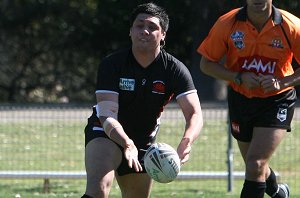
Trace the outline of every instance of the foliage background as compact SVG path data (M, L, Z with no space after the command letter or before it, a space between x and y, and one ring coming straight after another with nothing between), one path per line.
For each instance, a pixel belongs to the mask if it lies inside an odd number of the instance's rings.
M94 102L94 90L97 67L104 56L118 48L130 45L129 30L129 21L131 10L141 3L148 2L135 0L128 1L116 0L70 0L66 1L54 0L1 0L0 5L0 103L7 103L59 103ZM233 8L244 5L243 0L212 0L208 1L190 0L181 1L159 0L153 1L166 9L170 18L170 28L167 35L166 49L186 64L192 73L201 100L219 99L218 95L224 84L202 74L198 68L200 57L196 52L196 48L207 34L210 28L218 17ZM282 1L274 0L275 5L288 11L300 17L300 0Z

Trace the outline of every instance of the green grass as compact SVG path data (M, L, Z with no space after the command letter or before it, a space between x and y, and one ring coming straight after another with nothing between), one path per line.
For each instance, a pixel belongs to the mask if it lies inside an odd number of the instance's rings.
M9 182L9 184L3 184L2 181L0 185L1 191L0 190L1 197L14 197L18 194L20 194L22 198L41 198L64 197L77 198L82 195L83 187L85 185L84 181L80 180L72 181L71 183L67 180L53 180L51 183L51 191L48 195L42 192L42 183L37 181L33 182L28 180L16 180ZM226 193L224 190L211 188L211 186L215 185L215 182L209 181L203 181L178 181L167 184L161 184L155 183L154 186L151 197L156 198L166 198L170 197L187 198L191 197L210 198L239 197L237 189L235 193ZM114 183L110 196L112 198L119 198L120 194L118 186ZM223 187L226 188L223 181L222 183ZM9 189L11 191L3 190L5 189Z
M73 116L67 113L64 119L25 119L27 114L23 115L24 119L16 119L0 120L0 170L42 170L65 171L80 171L84 170L84 136L83 131L86 121L83 113L78 111L79 117L82 113L82 119L68 119ZM227 141L227 128L226 119L220 117L218 111L213 111L204 113L205 121L205 125L199 137L194 144L192 149L190 161L182 167L181 171L226 171L227 167L226 163ZM50 179L50 193L43 193L43 180L35 179L25 179L21 180L5 179L0 179L0 198L13 197L20 194L22 198L30 198L79 197L83 194L85 187L85 180L67 180ZM217 180L213 179L208 180L198 179L200 180L179 181L175 181L168 184L163 184L155 183L153 189L151 197L156 198L176 197L193 198L197 197L206 198L210 198L239 197L240 190L243 182L242 180L235 180L234 185L233 192L227 193L227 181L224 179ZM299 187L300 179L300 122L296 120L293 123L293 132L288 134L286 138L275 153L270 165L280 174L279 181L283 181L289 183L291 190L291 197L300 197L300 191ZM183 120L174 113L175 117L162 119L161 131L158 136L158 141L167 143L176 147L180 140L184 129ZM235 142L234 143L234 171L243 171L244 166ZM115 181L110 196L111 197L120 197L120 191ZM16 116L20 114L20 112L16 112Z

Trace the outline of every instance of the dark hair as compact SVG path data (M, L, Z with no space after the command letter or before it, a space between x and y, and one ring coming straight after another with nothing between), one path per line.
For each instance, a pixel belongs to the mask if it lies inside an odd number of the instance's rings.
M165 10L161 7L153 3L144 3L146 4L141 4L135 9L133 11L131 15L131 26L138 15L142 13L148 14L155 17L159 18L160 25L165 32L167 32L169 25L169 19L167 14Z

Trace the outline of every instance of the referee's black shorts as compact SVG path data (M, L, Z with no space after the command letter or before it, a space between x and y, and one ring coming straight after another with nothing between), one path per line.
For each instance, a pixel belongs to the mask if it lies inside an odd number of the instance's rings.
M265 127L285 129L289 132L291 131L291 122L293 117L295 105L297 98L295 89L289 90L280 94L266 98L248 98L235 91L231 88L229 88L228 93L228 104L231 132L234 138L240 141L247 142L251 142L254 127Z

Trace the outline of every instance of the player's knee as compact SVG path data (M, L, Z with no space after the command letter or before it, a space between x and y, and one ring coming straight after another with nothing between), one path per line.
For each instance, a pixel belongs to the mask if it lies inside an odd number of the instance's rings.
M260 177L265 175L266 170L265 168L267 164L265 160L255 159L248 159L246 163L246 169L247 175L250 175L252 177Z
M132 191L134 192L130 192L126 191L128 192L122 192L122 198L148 198L150 197L150 193L144 192L140 192L136 191L138 192Z
M107 180L103 181L99 180L97 181L93 180L95 181L88 180L87 185L86 194L88 194L93 197L108 197L112 184L112 181Z
M150 193L151 187L140 187L142 186L134 188L125 188L121 189L122 197L125 198L146 198L150 197Z
M103 182L104 181L100 182L99 186L99 190L101 195L106 195L103 197L108 196L109 193L112 185L112 181L107 181Z

